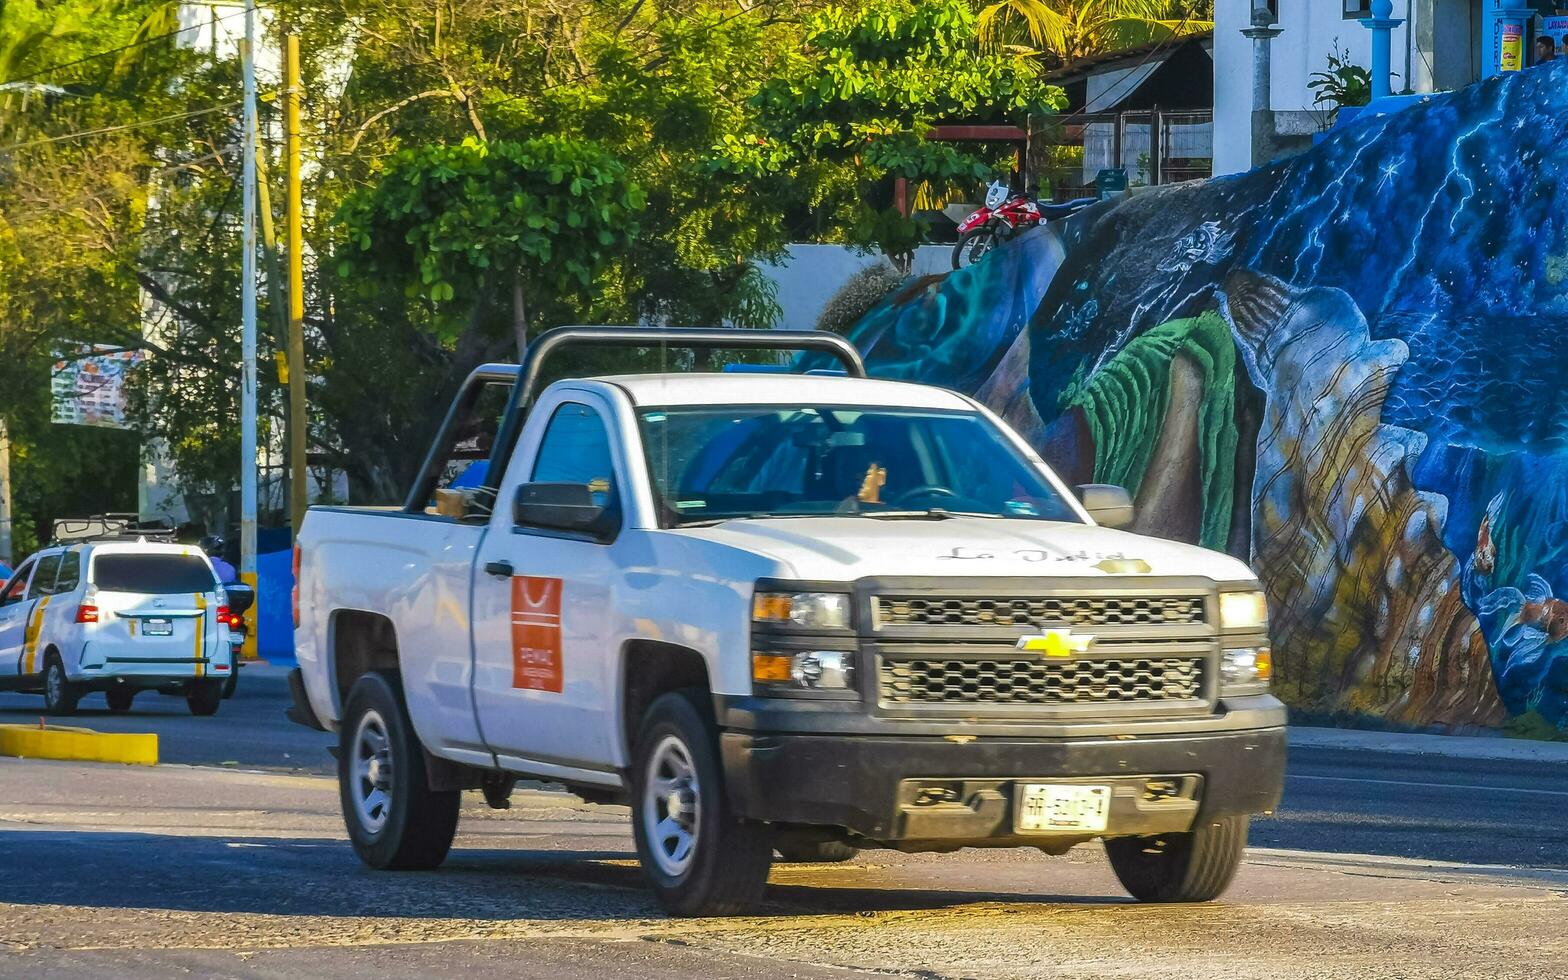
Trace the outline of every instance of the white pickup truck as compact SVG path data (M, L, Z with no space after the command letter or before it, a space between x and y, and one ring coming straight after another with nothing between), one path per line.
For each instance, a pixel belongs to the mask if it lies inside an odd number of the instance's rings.
M640 864L671 914L730 914L759 900L775 851L790 860L843 860L865 846L941 852L968 846L1030 846L1053 854L1099 837L1122 884L1141 901L1207 901L1225 890L1242 856L1250 815L1275 808L1283 788L1285 709L1271 695L1265 597L1246 565L1222 554L1111 529L1132 517L1126 492L1106 486L1067 488L1023 439L972 399L933 387L867 379L855 349L831 334L567 327L542 336L522 366L485 365L461 391L402 509L312 508L299 535L293 720L339 733L340 794L349 836L363 861L377 868L432 868L454 840L462 789L479 789L501 808L519 776L560 783L590 801L629 804ZM668 374L564 380L536 392L544 361L564 347L793 348L838 357L846 374Z

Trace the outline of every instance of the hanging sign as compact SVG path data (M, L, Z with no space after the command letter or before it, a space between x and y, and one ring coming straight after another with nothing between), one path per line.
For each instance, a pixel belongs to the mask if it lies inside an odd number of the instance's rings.
M51 371L52 419L53 423L127 429L125 417L125 381L128 374L142 360L142 353L104 345L81 345L73 349L59 350Z

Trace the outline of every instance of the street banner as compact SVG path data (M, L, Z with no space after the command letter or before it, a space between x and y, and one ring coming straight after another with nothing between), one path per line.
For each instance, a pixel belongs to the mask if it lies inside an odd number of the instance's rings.
M142 359L142 353L105 345L80 345L74 349L59 349L51 374L52 418L53 423L126 429L124 383L128 374Z

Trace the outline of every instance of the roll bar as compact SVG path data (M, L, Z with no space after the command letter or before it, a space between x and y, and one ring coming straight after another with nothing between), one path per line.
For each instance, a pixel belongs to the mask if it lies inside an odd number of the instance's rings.
M404 510L415 514L424 510L436 483L447 446L457 425L469 413L485 384L513 382L513 388L494 445L487 473L497 480L505 471L528 411L533 404L546 359L561 350L574 347L606 347L639 348L675 347L704 350L768 350L824 353L838 359L849 377L864 378L868 375L859 351L844 338L823 331L790 331L711 328L669 328L614 326L563 326L545 332L530 345L520 365L485 363L468 376L447 414L405 502Z

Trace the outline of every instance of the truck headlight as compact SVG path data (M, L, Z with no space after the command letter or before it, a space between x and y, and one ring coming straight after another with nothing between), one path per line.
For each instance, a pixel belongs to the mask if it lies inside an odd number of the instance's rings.
M847 630L850 626L850 603L848 594L824 592L759 592L754 594L753 611L753 623L813 630Z
M1225 630L1259 630L1266 627L1268 618L1266 599L1262 591L1251 590L1247 591L1221 592L1218 598L1220 627Z
M1269 646L1223 649L1221 664L1221 695L1235 695L1267 692L1272 673L1272 655Z
M854 692L854 655L848 652L836 651L804 651L800 652L753 652L753 681L758 687L768 689L763 693L789 693L793 691Z

